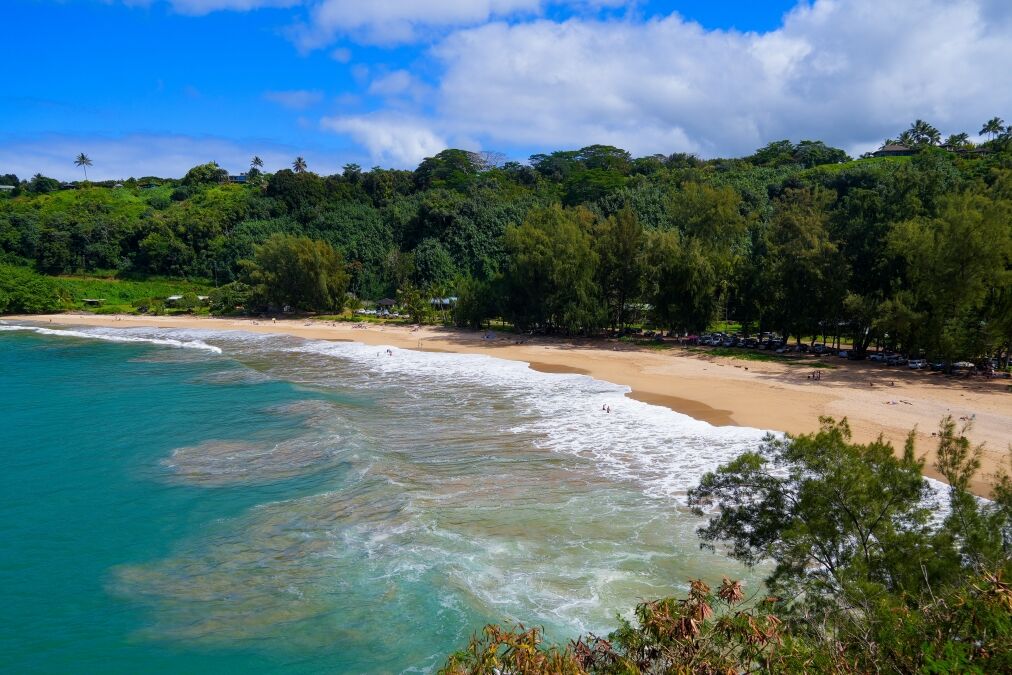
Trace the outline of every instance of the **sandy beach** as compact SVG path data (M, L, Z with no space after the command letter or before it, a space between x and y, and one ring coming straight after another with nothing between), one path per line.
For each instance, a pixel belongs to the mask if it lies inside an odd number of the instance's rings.
M960 379L867 362L849 362L836 358L826 360L837 368L822 370L822 380L810 380L811 367L775 362L745 361L677 348L660 350L603 340L579 340L536 337L518 345L516 337L508 334L484 340L484 333L432 327L408 327L298 320L258 320L228 318L121 316L78 314L40 316L5 316L5 320L85 326L182 328L285 334L310 339L341 340L408 349L482 354L525 362L538 371L583 374L630 387L630 398L666 407L716 425L739 425L799 434L817 429L819 416L847 417L856 440L869 441L881 434L901 449L906 436L915 426L918 431L917 453L927 457L926 475L939 477L932 467L935 443L931 436L944 416L951 415L958 423L973 418L968 435L974 443L983 444L982 469L972 487L983 496L989 492L989 476L1001 465L1007 466L1012 438L1012 393L1009 380Z

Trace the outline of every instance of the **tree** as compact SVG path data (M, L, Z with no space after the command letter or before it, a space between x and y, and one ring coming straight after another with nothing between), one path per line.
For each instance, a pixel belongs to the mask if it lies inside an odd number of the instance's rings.
M773 317L785 335L805 336L817 334L821 322L837 320L842 312L841 304L845 294L847 271L839 252L828 231L828 207L832 200L832 194L822 189L788 189L777 202L772 221L772 238L774 264L773 277L780 300Z
M656 233L651 238L648 245L647 258L651 281L648 298L653 307L654 318L660 325L673 330L693 332L705 330L716 314L719 276L711 258L707 256L700 240L669 231Z
M408 283L397 290L397 301L399 306L407 312L413 322L417 324L425 323L431 308L425 296L419 288L413 284Z
M505 316L521 330L536 328L574 333L587 330L597 325L601 315L595 275L598 259L592 247L588 231L594 218L586 209L564 210L559 205L531 211L521 226L508 228L504 239L509 260L503 273Z
M92 161L86 154L82 152L75 159L75 165L84 169L85 181L87 181L87 167L92 166Z
M970 142L968 134L964 132L956 134L952 134L947 137L945 141L945 145L959 149L971 148L973 144Z
M209 185L220 184L226 181L228 177L228 172L213 161L207 163L195 166L190 169L181 181L182 185L193 187L205 185Z
M251 161L251 169L263 170L264 165L263 160L258 156L254 156Z
M1004 122L1001 118L996 116L985 123L982 127L979 133L981 135L988 135L992 140L1003 133L1005 131Z
M818 433L781 439L768 435L757 451L745 454L705 476L689 494L689 504L702 516L705 508L718 507L699 534L705 546L712 547L718 542L728 542L731 556L751 566L771 559L775 564L766 582L774 593L793 598L803 595L814 606L820 606L853 589L866 589L870 583L892 591L919 587L923 574L936 577L952 571L938 568L958 564L954 551L936 547L924 531L931 511L924 506L928 488L921 474L923 462L915 457L912 435L898 458L891 444L880 440L865 445L852 443L848 424L825 418Z
M986 356L995 345L975 341L989 298L1009 283L1006 270L1012 262L1012 231L1008 226L1011 206L1004 200L995 201L982 194L965 193L942 198L939 215L933 218L921 217L897 223L890 234L888 245L890 250L905 261L909 305L922 315L908 347L920 346L933 355L953 360Z
M293 171L298 174L306 173L308 169L308 166L306 161L303 157L299 156L294 161L292 165L293 167Z
M925 121L918 119L911 126L909 130L915 145L921 146L930 145L939 145L941 138L940 131Z
M608 308L608 317L613 326L621 327L625 325L627 314L627 304L640 295L645 263L643 253L646 237L642 226L632 209L624 209L617 214L599 222L595 228L594 247L599 259L598 276L601 291Z
M421 242L414 252L414 261L415 265L414 276L417 283L424 288L433 285L445 285L456 276L456 270L452 259L443 244L434 238L427 238Z
M265 305L278 309L288 306L299 309L336 311L342 309L349 280L341 255L327 242L314 240L309 238L276 233L255 249L254 259L243 262L246 283L253 287L253 296Z
M360 165L354 163L344 164L342 176L348 183L356 184L360 183L362 179L362 169Z

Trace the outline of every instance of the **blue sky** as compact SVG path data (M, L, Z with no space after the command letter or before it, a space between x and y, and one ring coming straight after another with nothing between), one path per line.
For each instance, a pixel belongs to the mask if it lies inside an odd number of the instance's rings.
M704 156L739 155L777 138L822 138L854 152L876 144L920 116L949 131L976 132L984 118L1009 111L1010 13L1004 0L909 0L901 4L867 0L662 1L590 0L163 0L7 0L0 25L0 51L6 68L0 98L0 172L76 177L70 157L83 150L93 156L93 176L177 175L194 163L213 159L236 171L256 152L275 170L303 154L319 172L337 172L344 163L407 167L445 146L498 150L520 160L537 151L609 142L642 154L688 151ZM913 13L919 17L916 35L894 29Z

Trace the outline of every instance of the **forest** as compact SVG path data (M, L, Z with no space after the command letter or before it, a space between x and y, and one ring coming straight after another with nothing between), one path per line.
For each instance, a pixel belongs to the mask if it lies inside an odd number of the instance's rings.
M635 157L620 148L600 145L536 155L521 164L498 154L448 149L422 161L414 171L346 166L340 175L318 176L300 157L291 168L265 174L257 157L237 182L214 162L194 167L180 179L144 177L114 182L62 182L39 175L24 181L10 174L0 176L0 215L0 312L60 309L61 297L51 278L63 275L111 275L124 280L177 278L212 287L212 311L225 313L291 310L333 312L390 297L413 306L412 317L425 321L426 298L454 298L453 323L478 328L494 318L522 331L588 336L634 324L680 335L702 332L717 318L740 325L742 334L773 333L798 340L845 339L859 357L874 345L945 360L1008 358L1012 329L1012 138L1000 125L992 140L975 148L958 134L942 146L937 130L919 121L898 137L910 152L856 159L819 141L776 141L743 158L703 160L688 154Z

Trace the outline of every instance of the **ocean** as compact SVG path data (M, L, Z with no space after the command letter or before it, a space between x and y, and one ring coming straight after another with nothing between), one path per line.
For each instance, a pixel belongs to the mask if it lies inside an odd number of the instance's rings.
M702 521L684 507L685 493L704 472L756 445L763 431L714 426L624 397L626 388L579 375L537 373L524 364L482 356L422 352L234 332L143 329L57 328L0 322L0 541L0 586L6 591L0 614L0 673L421 673L434 671L488 621L542 625L550 639L564 641L588 631L605 634L641 600L685 592L692 578L738 577L757 591L760 577L720 554L700 550L695 531Z

